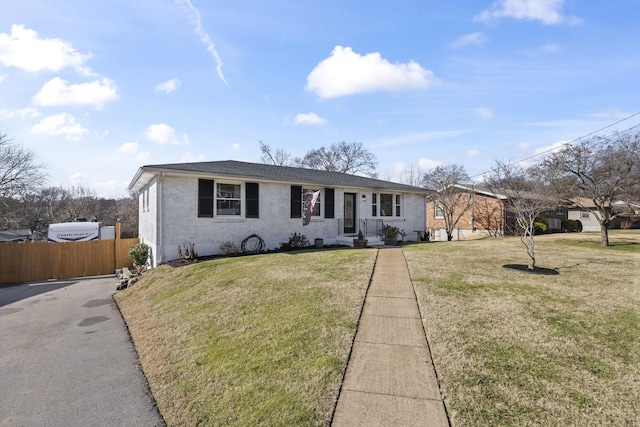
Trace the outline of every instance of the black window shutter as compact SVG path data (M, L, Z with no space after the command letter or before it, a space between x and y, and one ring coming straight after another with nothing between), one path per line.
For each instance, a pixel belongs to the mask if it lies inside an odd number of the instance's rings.
M199 179L198 184L198 217L213 217L214 188L214 180Z
M259 183L251 183L247 182L245 185L246 199L246 218L259 218Z
M335 218L334 210L334 206L335 190L332 188L325 188L325 218Z
M291 218L302 218L302 186L291 186Z

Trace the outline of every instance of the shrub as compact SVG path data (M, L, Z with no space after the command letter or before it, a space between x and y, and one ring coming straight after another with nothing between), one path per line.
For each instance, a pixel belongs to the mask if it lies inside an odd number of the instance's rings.
M292 248L300 248L309 246L309 241L307 237L308 236L302 235L304 234L293 233L289 239L289 246Z
M150 248L147 244L143 243L137 243L132 246L129 250L129 256L135 266L141 266L139 267L146 266L149 255Z
M391 239L398 238L398 236L404 237L406 233L401 229L398 227L390 225L383 225L381 231L381 235L383 239Z
M562 220L562 223L561 228L569 232L577 232L578 230L578 225L576 220L568 219L564 220Z
M239 249L232 241L228 241L223 243L219 246L220 251L225 255L231 255L239 253Z
M539 217L535 219L534 224L534 234L542 234L547 232L548 230L548 221L543 218Z
M583 225L581 221L579 220L575 220L576 224L576 231L578 232L582 232L583 230Z
M178 247L178 253L179 257L185 260L189 261L196 260L198 256L198 255L195 250L195 244L193 243L185 243L184 246L180 245Z

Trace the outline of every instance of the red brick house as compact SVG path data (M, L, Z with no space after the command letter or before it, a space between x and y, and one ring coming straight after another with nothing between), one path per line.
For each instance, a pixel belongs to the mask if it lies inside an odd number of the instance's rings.
M509 196L493 192L485 188L477 186L456 184L455 186L460 190L461 197L471 198L469 209L463 212L453 232L453 239L457 240L480 236L499 236L511 234L516 220L509 214ZM436 200L427 200L427 228L432 240L440 241L447 240L445 222L442 208ZM561 231L562 220L568 219L566 207L560 207L555 210L543 212L540 216L546 220L550 231ZM460 211L453 216L458 216Z

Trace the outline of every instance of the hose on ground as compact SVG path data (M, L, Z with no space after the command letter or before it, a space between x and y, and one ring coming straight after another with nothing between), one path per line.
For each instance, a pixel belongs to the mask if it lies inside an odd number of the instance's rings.
M256 253L264 251L264 245L265 245L264 241L261 237L256 234L252 234L246 238L241 242L241 253Z

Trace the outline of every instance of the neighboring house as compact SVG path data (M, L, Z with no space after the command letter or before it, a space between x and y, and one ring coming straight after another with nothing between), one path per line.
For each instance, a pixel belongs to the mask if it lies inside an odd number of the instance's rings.
M598 210L594 203L591 199L580 197L572 198L572 205L568 207L568 218L574 220L580 220L582 224L582 230L586 232L600 232L601 228L600 224L595 214ZM640 215L640 203L635 202L629 203L620 201L612 203L612 209L628 210L630 215ZM609 224L609 228L620 228L620 219L616 219ZM637 220L634 224L629 226L636 227L638 222Z
M196 253L201 256L219 254L221 245L231 242L240 248L242 240L256 233L264 242L264 249L277 249L295 233L305 234L312 244L315 238L322 238L325 244L352 244L353 237L360 229L373 243L383 224L391 224L405 230L407 240L417 240L418 232L425 230L425 198L430 191L417 187L336 172L232 161L207 162L141 166L128 187L139 194L139 238L152 248L152 266L178 259L178 246L194 244ZM309 225L303 226L302 217L303 193L320 190Z
M504 234L505 222L505 202L508 198L501 194L497 194L479 187L457 184L455 186L465 193L471 193L472 200L470 209L463 213L453 233L454 240L466 239L477 234L494 236ZM434 200L428 200L427 205L427 226L432 240L441 241L446 241L447 237L443 210L441 204ZM455 212L454 216L458 216L460 212Z
M463 213L454 231L454 240L465 239L477 235L497 236L507 234L512 234L515 224L515 219L510 212L509 205L510 198L506 193L500 194L479 186L456 184L455 187L459 188L461 192L471 193L471 207ZM434 200L429 200L427 204L427 227L433 240L440 241L447 241L444 217L441 206ZM567 219L567 208L562 206L552 211L545 211L539 216L546 220L549 226L548 231L561 231L562 220Z

